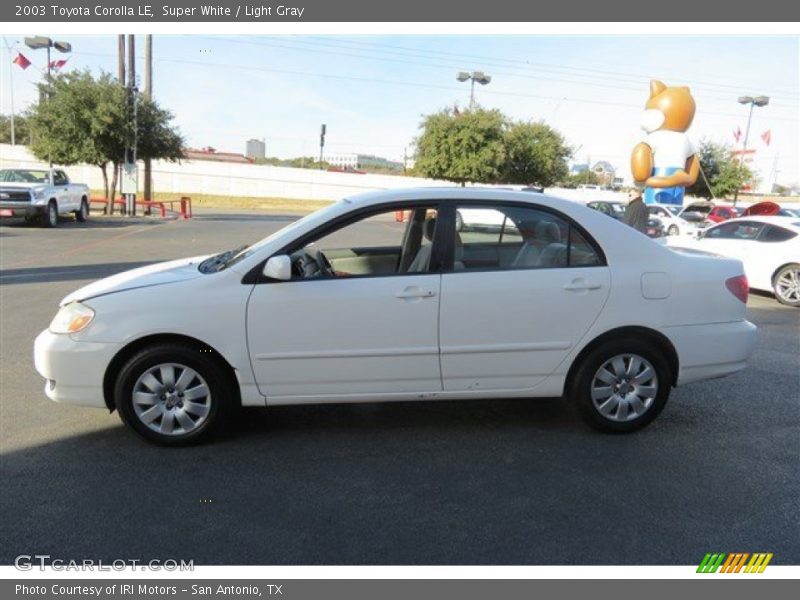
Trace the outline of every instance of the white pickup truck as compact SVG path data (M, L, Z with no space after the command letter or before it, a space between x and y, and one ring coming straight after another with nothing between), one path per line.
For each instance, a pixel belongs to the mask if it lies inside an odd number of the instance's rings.
M89 216L89 187L83 184L71 183L62 169L28 169L16 168L0 170L0 217L23 217L27 220L36 220L46 227L57 227L58 217L73 213L77 221L84 222Z

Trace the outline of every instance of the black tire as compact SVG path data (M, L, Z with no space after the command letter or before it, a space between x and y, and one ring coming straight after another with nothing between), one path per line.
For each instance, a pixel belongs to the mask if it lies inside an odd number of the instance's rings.
M58 221L58 206L56 200L50 200L50 201L45 212L41 217L41 223L43 227L48 228L53 228L57 227Z
M87 201L85 198L81 200L80 208L75 212L75 217L76 221L81 222L86 222L89 216L89 206Z
M679 228L675 225L670 225L667 231L667 235L671 236L675 236L679 235Z
M667 360L659 348L650 342L632 337L626 337L606 342L594 349L584 358L573 379L569 394L584 421L594 429L605 432L624 433L630 432L643 428L655 419L666 405L672 387L673 377ZM592 397L593 384L600 381L595 379L601 367L613 359L625 355L634 355L649 362L655 372L655 393L643 413L628 420L617 420L602 414ZM633 408L625 407L625 415L630 417ZM613 384L608 385L613 388Z
M784 286L779 286L779 282L783 283L787 277L791 277L794 273L794 280L800 280L800 264L792 263L783 266L776 272L772 280L773 286L773 292L778 302L787 306L796 307L800 307L800 294L792 289Z
M141 436L154 443L166 446L182 446L200 443L208 439L228 417L234 406L236 396L231 387L231 380L225 368L207 349L174 343L162 343L141 350L130 358L119 372L114 387L114 402L123 422ZM209 390L207 411L201 423L187 433L162 433L154 430L143 421L134 405L141 411L148 406L133 402L134 387L149 370L164 364L188 367L203 379L194 379L195 384L204 382ZM161 395L158 400L161 410L159 421L163 421L167 411L165 396ZM169 421L177 426L179 420L174 412ZM176 412L188 412L182 408L172 407ZM191 413L192 420L201 418Z

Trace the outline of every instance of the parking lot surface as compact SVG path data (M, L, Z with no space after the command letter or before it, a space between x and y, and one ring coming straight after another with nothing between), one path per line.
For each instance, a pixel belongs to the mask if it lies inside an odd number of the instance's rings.
M584 426L562 399L304 406L246 410L229 431L210 445L177 449L154 448L123 428L116 414L49 402L32 364L33 338L49 323L62 296L89 281L147 263L220 251L260 239L296 217L202 212L193 220L95 219L83 225L66 221L56 230L0 223L0 462L3 474L0 564L10 564L18 554L47 554L60 559L190 559L202 564L698 564L706 552L774 552L773 564L800 564L800 310L784 307L768 296L750 295L749 318L760 327L760 344L747 370L730 377L678 388L657 422L636 434L620 436L598 434Z

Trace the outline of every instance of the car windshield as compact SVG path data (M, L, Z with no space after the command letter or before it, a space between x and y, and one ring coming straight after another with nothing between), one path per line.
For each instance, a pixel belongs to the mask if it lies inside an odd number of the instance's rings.
M611 202L613 203L609 203L609 204L615 213L623 213L625 212L625 208L621 203L617 203Z
M322 217L339 205L339 202L349 202L349 200L342 200L326 207L313 212L297 220L282 228L252 245L246 245L212 256L199 265L199 270L204 273L210 273L217 272L229 267L254 254L277 238L302 226L310 220Z
M49 183L49 172L45 170L10 169L9 169L0 170L0 182L13 183Z
M674 216L675 216L680 212L681 208L680 206L674 206L666 205L664 208Z

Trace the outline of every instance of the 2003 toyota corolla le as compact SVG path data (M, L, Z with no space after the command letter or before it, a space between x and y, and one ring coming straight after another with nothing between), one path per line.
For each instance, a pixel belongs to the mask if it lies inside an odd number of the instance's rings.
M636 430L653 420L663 409L672 387L729 374L744 368L756 342L756 328L745 319L748 285L740 261L696 252L672 250L588 207L552 197L494 190L440 188L382 192L345 199L300 220L253 245L212 256L173 261L125 272L89 285L65 297L53 322L35 341L35 368L46 378L45 393L53 400L118 410L124 422L148 440L173 445L203 440L233 407L336 402L565 396L575 402L586 421L597 429L620 432ZM484 228L487 212L495 213Z

